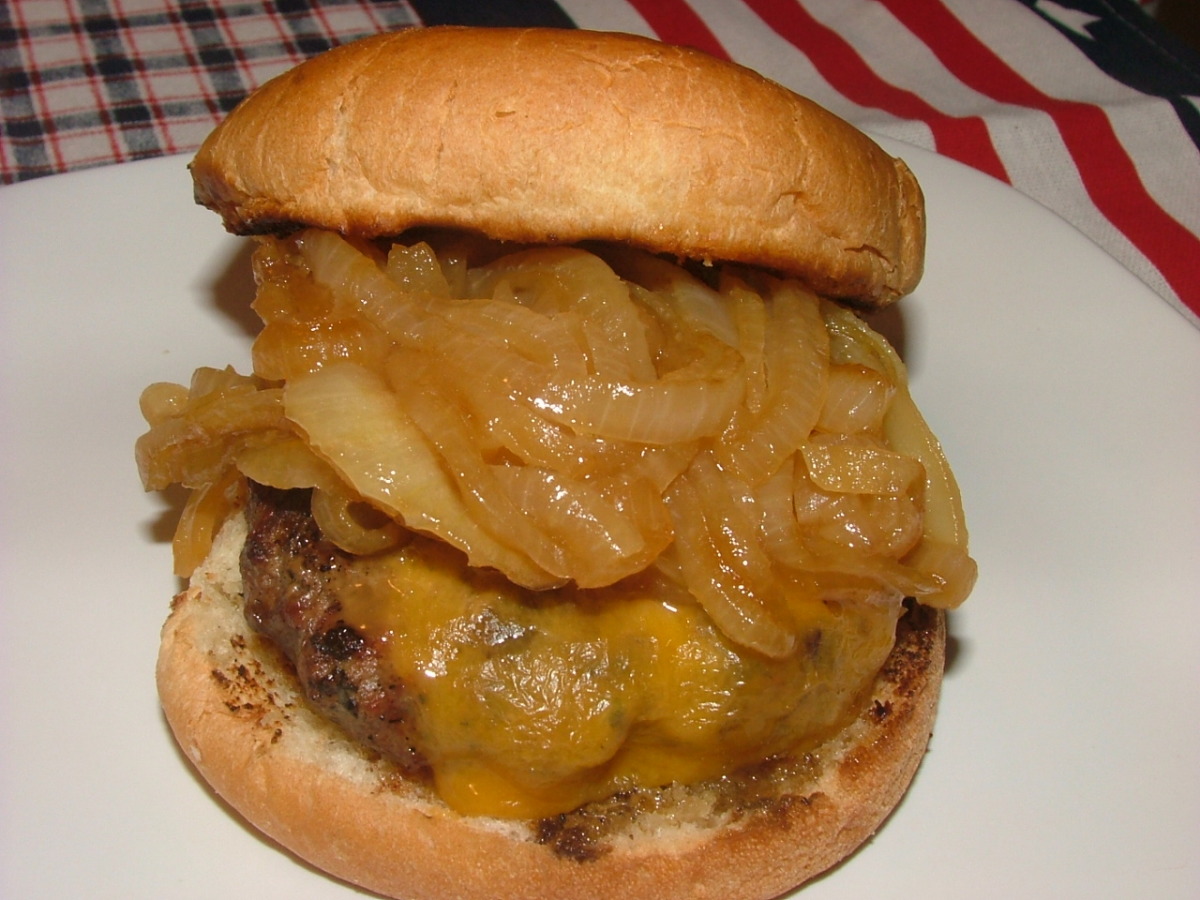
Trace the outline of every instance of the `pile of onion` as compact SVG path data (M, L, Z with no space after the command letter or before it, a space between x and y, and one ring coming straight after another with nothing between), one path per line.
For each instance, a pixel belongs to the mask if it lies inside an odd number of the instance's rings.
M854 314L790 282L732 266L709 270L704 277L648 254L605 246L518 249L446 234L383 248L312 229L287 238L261 238L253 263L259 286L254 308L265 324L253 347L253 375L201 368L188 387L156 383L142 394L142 412L151 427L136 446L139 470L148 491L179 483L193 490L175 538L176 572L186 576L205 557L218 525L240 504L246 478L277 488L313 488L312 513L325 536L352 554L369 555L399 546L412 531L435 536L462 551L472 566L494 568L527 589L606 587L654 566L696 598L728 640L775 658L791 654L798 639L787 613L792 596L879 604L914 597L931 606L954 607L967 596L974 580L958 490L941 450L909 396L904 367L889 345Z

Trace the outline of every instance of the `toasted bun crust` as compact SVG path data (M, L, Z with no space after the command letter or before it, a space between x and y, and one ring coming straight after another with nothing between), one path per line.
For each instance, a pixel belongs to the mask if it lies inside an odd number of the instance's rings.
M165 714L184 752L214 789L256 827L320 869L389 897L427 900L512 898L614 900L662 896L732 900L773 898L837 863L874 832L903 795L923 755L932 726L943 670L945 633L942 613L917 607L902 618L896 646L863 713L840 737L801 759L768 764L751 773L700 785L639 792L537 824L464 817L449 810L420 785L404 779L391 765L368 755L306 706L282 659L248 630L240 610L238 560L246 527L240 516L226 524L209 559L176 600L163 632L157 676Z
M444 226L478 231L498 239L541 243L611 240L701 261L734 261L766 267L805 281L820 294L869 306L881 306L913 289L922 274L925 230L922 194L910 170L840 118L747 69L691 50L628 35L562 30L459 29L412 29L377 36L332 50L271 81L246 100L209 137L191 164L197 201L219 212L231 232L263 233L311 225L364 236L394 235L414 226Z

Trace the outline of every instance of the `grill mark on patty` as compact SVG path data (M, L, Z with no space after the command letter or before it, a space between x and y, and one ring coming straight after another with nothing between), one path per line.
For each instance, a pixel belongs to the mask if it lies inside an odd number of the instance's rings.
M352 558L323 538L310 514L310 491L282 491L252 484L246 510L249 530L241 558L246 620L253 629L274 643L293 666L302 690L311 705L359 741L400 765L408 775L427 775L427 763L414 746L414 714L418 700L410 689L393 671L371 638L344 621L339 596L346 579L353 577Z

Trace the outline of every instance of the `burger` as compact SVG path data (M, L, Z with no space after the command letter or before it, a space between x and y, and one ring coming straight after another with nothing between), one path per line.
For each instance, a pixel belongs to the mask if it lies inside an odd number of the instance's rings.
M907 789L931 736L944 660L944 611L964 601L975 579L957 487L943 454L910 397L902 361L858 313L890 305L919 282L924 252L923 195L908 168L838 117L743 67L635 36L578 31L432 28L377 35L313 58L254 92L207 139L190 165L197 200L255 243L253 372L203 367L185 385L151 384L140 401L148 426L135 451L146 489L189 488L173 543L176 573L188 579L164 626L156 679L165 716L183 752L213 789L256 828L327 874L393 898L776 897L846 857L878 828Z

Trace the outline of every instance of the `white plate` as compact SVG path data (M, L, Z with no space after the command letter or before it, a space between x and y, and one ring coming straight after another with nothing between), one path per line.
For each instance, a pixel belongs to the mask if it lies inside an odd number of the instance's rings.
M912 162L928 193L930 232L927 276L898 318L917 396L960 477L982 575L968 606L951 618L954 652L932 748L907 799L870 846L804 892L804 897L1197 897L1200 884L1200 332L1059 219L991 180L924 152L892 145ZM133 462L140 389L154 380L185 380L198 364L247 366L249 277L243 244L224 235L214 215L193 207L184 160L171 158L40 180L0 192L0 897L335 897L353 893L272 848L211 797L179 756L158 712L153 683L157 634L173 589L161 499L142 494Z

